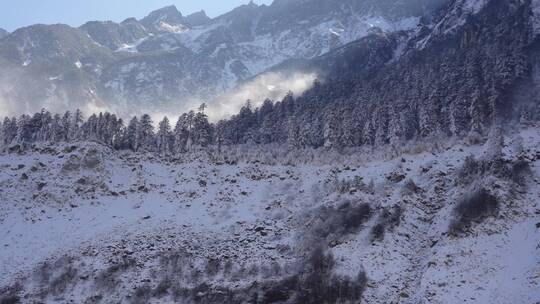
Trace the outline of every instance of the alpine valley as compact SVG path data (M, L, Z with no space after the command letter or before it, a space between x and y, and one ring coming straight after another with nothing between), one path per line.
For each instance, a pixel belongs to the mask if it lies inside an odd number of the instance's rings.
M0 117L0 186L0 304L19 303L354 304L360 303L423 304L483 303L496 304L540 304L540 0L276 0L270 5L246 4L213 19L202 12L184 16L173 6L162 8L139 20L131 18L120 23L93 21L76 28L65 25L36 25L9 32L0 30Z

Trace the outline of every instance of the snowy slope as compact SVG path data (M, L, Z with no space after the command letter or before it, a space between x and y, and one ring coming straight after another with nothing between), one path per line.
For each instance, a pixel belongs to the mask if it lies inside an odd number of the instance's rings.
M5 154L0 157L0 246L0 289L3 299L21 298L23 303L40 299L48 303L82 302L103 302L166 303L193 298L208 303L223 303L224 293L237 299L244 293L263 292L268 297L268 287L299 271L312 249L322 244L335 258L334 274L354 278L359 272L368 276L363 298L366 303L389 302L398 303L534 303L540 299L539 284L540 235L537 225L540 221L540 149L538 128L527 128L505 136L500 158L511 166L524 159L531 166L523 185L490 171L469 181L462 175L464 159L471 154L479 161L493 159L493 141L472 145L465 140L429 146L391 158L382 158L372 154L338 161L271 165L255 161L235 164L201 161L166 161L153 156L116 153L98 144L84 143L66 147L43 147L18 154ZM485 188L501 201L497 216L488 217L455 235L449 232L457 203L473 185ZM383 226L383 237L374 238L374 228ZM359 214L352 219L347 214Z

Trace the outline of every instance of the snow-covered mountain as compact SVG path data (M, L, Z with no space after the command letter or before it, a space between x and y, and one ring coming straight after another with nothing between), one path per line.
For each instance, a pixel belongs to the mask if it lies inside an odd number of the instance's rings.
M0 95L9 109L26 111L31 107L46 106L52 110L78 106L88 110L107 108L114 110L153 109L158 104L162 111L183 109L194 100L209 99L247 79L289 59L309 59L322 55L335 48L365 36L375 28L388 32L415 29L421 18L429 15L439 1L426 0L410 1L395 0L375 1L310 0L306 1L276 1L269 6L251 3L239 7L224 15L211 19L203 11L185 17L173 6L154 11L141 20L130 18L120 23L108 22L89 22L77 29L61 25L47 26L39 25L16 30L0 44L0 62L4 61L1 78L12 78L18 75L14 81L3 80Z
M540 0L453 0L437 9L422 1L277 0L270 6L246 5L213 20L201 12L185 17L173 7L162 8L141 20L129 19L121 23L91 22L78 29L63 25L37 25L15 31L0 41L1 115L18 107L36 113L36 100L47 107L89 104L94 111L104 106L150 106L165 112L174 98L190 93L209 96L230 85L272 74L316 73L325 77L299 96L288 95L277 103L267 101L258 108L246 105L231 118L212 125L206 116L213 106L180 116L173 130L167 118L162 120L156 133L149 115L125 122L109 112L82 118L80 113L57 115L46 112L3 119L0 129L0 303L197 303L212 304L427 303L448 304L459 303L528 304L540 301ZM248 85L248 91L266 88Z

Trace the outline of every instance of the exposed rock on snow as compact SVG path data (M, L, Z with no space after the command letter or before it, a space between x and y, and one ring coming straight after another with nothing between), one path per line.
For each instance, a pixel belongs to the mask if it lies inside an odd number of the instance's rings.
M298 163L294 166L241 161L235 165L195 162L173 162L139 154L113 152L97 144L80 143L77 149L57 147L57 153L43 153L43 148L28 149L22 154L0 155L0 227L2 243L0 249L0 299L89 302L185 302L196 300L206 303L242 303L255 296L263 303L272 299L306 303L322 297L337 302L361 298L367 303L386 301L444 303L472 301L483 303L532 303L540 297L537 277L540 253L537 224L540 220L540 150L537 127L514 132L505 138L500 149L491 147L496 140L473 146L462 142L440 144L392 159L374 159L372 154L365 163L356 157L341 164ZM388 176L401 176L395 166L407 173L407 179L388 180ZM342 285L343 294L324 293ZM472 195L472 183L484 192Z

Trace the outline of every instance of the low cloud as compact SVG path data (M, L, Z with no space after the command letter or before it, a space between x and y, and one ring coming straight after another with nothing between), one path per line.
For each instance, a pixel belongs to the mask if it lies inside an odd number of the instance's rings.
M155 124L166 115L173 123L180 114L188 112L192 110L196 111L202 103L206 103L208 107L206 111L211 121L216 122L221 119L225 119L238 113L241 107L249 100L254 107L258 107L267 99L274 101L280 101L290 90L296 97L311 88L318 75L315 73L306 73L298 72L288 73L270 72L256 77L253 79L225 92L211 100L205 100L197 97L193 97L182 100L182 103L178 105L169 105L159 109L128 109L121 106L114 106L110 109L116 113L125 118L129 116L140 115L145 113L151 116Z
M229 117L239 112L240 108L245 104L247 100L250 100L253 106L257 107L261 105L266 98L275 101L280 101L290 90L295 95L299 95L311 87L318 75L314 73L304 73L298 72L285 74L276 72L272 72L261 75L250 81L240 85L236 88L219 96L213 103L209 104L208 115L213 121Z
M26 97L24 101L17 97L20 88L16 88L19 81L24 81L24 77L17 77L16 75L26 75L17 71L6 73L2 72L0 76L0 117L35 113L44 108L54 113L62 113L68 110L72 111L78 108L82 110L86 117L96 113L108 111L115 114L127 121L133 116L139 116L144 113L150 114L156 124L166 115L173 121L181 114L198 108L203 102L208 105L207 112L211 121L216 121L227 118L238 113L241 108L249 99L254 107L258 107L267 99L279 102L290 90L296 97L312 86L314 81L317 77L317 73L289 72L271 72L260 75L227 91L211 100L206 100L196 97L184 99L181 104L167 105L157 108L139 107L121 99L111 100L102 100L89 94L84 98L76 100L70 100L63 87L56 87L54 83L43 92L40 97L35 99Z

